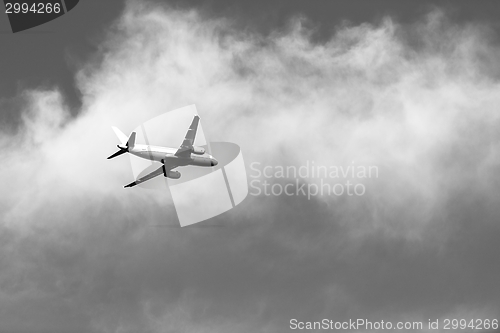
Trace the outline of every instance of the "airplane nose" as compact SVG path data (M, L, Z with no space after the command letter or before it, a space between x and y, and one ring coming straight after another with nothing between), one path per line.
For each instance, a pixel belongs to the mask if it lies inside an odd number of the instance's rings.
M211 161L211 165L212 167L218 165L218 161L216 159L212 158Z

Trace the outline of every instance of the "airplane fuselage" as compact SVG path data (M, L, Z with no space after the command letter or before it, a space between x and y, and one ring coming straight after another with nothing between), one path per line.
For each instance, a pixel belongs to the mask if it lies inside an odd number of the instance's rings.
M128 138L118 129L114 127L112 128L123 143L117 146L120 150L111 155L106 159L111 159L126 153L129 153L141 158L162 163L157 169L137 179L133 182L124 186L126 188L135 186L145 181L161 175L168 178L177 179L181 178L181 173L173 169L182 166L188 166L215 167L219 162L212 156L206 153L204 147L194 146L195 137L199 122L199 116L195 115L191 124L181 145L177 148L135 144L136 138L136 132L132 132Z
M169 162L170 165L183 166L189 165L211 167L215 166L219 163L214 157L206 153L200 155L191 153L187 156L176 156L175 153L179 150L175 148L157 146L147 145L136 145L128 150L129 153L142 158L153 161L157 161L162 163ZM123 149L127 147L119 147Z

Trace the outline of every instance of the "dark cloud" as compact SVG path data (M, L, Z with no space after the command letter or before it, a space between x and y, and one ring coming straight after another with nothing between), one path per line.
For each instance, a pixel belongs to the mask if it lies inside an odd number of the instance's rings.
M450 22L441 11L433 11L409 28L388 17L376 23L340 27L322 44L313 40L310 20L299 18L289 21L286 29L264 34L240 30L230 20L202 17L197 11L130 2L119 20L109 30L96 55L76 74L76 83L82 95L82 106L75 118L63 92L49 87L24 91L15 103L21 107L20 130L0 136L4 193L0 196L1 224L0 323L3 330L30 332L193 332L286 331L292 318L307 321L329 318L340 321L359 318L389 321L455 318L493 318L498 315L498 197L498 82L495 75L483 75L499 51L482 25ZM360 197L249 196L238 208L196 226L175 229L178 223L169 193L144 190L124 191L120 188L131 176L127 159L104 160L117 144L109 125L118 125L125 133L158 114L196 101L208 138L239 143L248 164L255 161L275 165L303 165L307 160L323 165L378 165L380 177L366 180L367 194ZM419 41L415 47L404 38L411 34ZM289 178L271 181L286 184ZM315 179L302 181L314 185Z

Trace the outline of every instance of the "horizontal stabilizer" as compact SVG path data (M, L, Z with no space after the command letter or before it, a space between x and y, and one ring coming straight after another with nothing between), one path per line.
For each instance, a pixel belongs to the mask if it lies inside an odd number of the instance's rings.
M128 139L127 136L116 127L112 126L112 128L119 140L122 145L125 145Z
M111 159L118 156L123 154L129 151L126 149L120 149L119 151L113 154L106 159Z

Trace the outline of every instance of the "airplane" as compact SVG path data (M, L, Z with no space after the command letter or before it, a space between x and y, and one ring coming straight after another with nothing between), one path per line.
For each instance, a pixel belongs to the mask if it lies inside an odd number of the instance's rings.
M195 115L183 141L178 149L174 148L135 144L136 132L132 132L128 138L117 127L111 127L122 143L118 145L119 151L106 158L111 159L120 155L127 153L146 159L159 162L162 164L159 168L129 184L125 185L124 188L132 187L163 174L164 177L175 179L181 178L181 172L173 170L178 167L191 165L205 167L215 167L219 162L212 156L206 153L204 148L193 146L198 126L200 117Z

